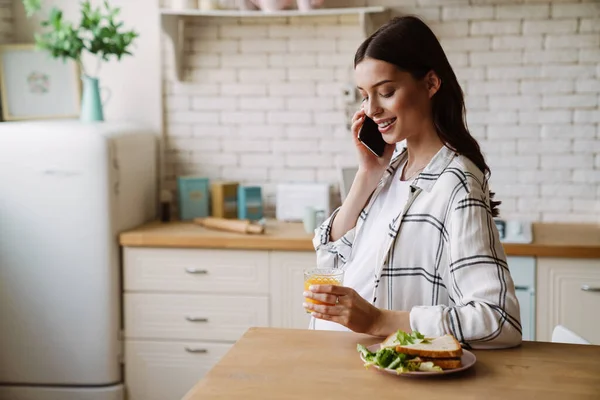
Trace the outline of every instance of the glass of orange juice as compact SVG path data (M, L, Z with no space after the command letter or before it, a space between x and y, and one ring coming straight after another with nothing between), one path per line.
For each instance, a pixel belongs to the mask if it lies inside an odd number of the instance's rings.
M310 285L315 285L328 284L341 286L343 284L344 270L340 268L332 268L328 269L320 268L304 269L304 290L308 292ZM308 303L323 305L331 305L331 304L308 298L305 298L305 302ZM306 310L307 314L312 311Z

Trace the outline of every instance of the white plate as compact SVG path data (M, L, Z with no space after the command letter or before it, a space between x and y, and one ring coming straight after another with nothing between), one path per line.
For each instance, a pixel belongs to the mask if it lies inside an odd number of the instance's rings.
M437 376L450 374L455 373L466 370L474 365L476 361L475 355L471 352L467 350L463 349L463 353L461 357L461 362L462 366L459 368L443 370L440 372L421 372L419 371L407 372L400 374L397 373L395 369L380 368L379 366L373 365L368 368L374 368L380 371L395 375L396 376L414 377L433 376L431 375ZM369 351L374 352L378 351L380 348L380 343L366 347ZM360 353L360 357L363 362L367 362L366 361Z

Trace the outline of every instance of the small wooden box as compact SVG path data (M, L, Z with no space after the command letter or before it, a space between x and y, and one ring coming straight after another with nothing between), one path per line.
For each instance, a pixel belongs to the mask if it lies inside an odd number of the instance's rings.
M197 218L205 217L209 216L209 178L190 176L181 176L177 178L178 184L179 216L182 221L190 220Z
M237 194L239 184L236 182L216 182L211 184L211 196L212 216L220 218L237 218L238 213Z

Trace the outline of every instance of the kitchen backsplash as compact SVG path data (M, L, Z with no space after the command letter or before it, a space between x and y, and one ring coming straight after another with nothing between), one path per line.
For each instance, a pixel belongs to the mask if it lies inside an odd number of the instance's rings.
M492 188L501 202L502 217L546 221L600 222L600 3L596 1L418 0L397 0L345 3L325 0L328 6L389 6L395 15L412 14L421 16L439 36L466 94L468 126L482 146L492 171ZM262 186L268 210L272 211L276 184L280 182L307 181L331 182L336 188L338 179L337 166L355 163L355 157L346 125L350 117L343 93L345 87L352 84L352 58L362 37L356 16L289 17L287 18L199 18L190 20L185 32L184 81L174 79L172 50L163 39L165 125L167 146L166 169L167 187L174 189L176 175L199 174L214 180L233 180Z
M0 44L7 44L12 43L13 39L14 22L13 17L13 0L0 0Z

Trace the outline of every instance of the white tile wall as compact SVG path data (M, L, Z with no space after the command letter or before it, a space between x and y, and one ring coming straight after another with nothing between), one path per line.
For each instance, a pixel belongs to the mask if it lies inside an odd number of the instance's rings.
M8 44L13 42L14 29L13 0L0 0L0 44Z
M492 188L502 202L502 216L545 221L600 221L600 3L595 0L449 0L357 1L325 0L330 6L403 5L393 8L395 14L408 13L422 16L439 36L466 94L469 127L481 144L492 170ZM214 179L233 179L263 186L268 204L273 206L275 183L287 181L329 181L336 185L336 165L355 162L354 152L346 126L349 117L342 98L343 85L352 84L352 61L355 49L362 39L356 19L351 16L339 17L270 18L252 19L218 18L193 20L186 31L186 81L174 81L169 47L165 42L164 76L167 147L167 186L174 189L177 174L202 174Z

